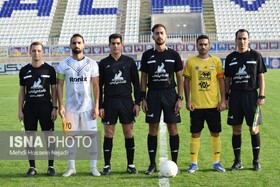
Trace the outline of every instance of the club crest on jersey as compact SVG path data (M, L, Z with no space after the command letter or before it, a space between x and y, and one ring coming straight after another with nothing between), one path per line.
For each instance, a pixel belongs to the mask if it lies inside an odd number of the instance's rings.
M258 11L258 10L262 5L266 3L266 0L229 0L240 6L240 8L244 8L246 12L247 11Z

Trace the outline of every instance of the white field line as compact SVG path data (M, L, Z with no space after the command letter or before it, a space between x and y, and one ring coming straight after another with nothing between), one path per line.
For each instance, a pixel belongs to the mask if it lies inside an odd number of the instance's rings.
M167 126L163 121L163 113L161 114L160 125L160 139L159 143L160 161L159 165L160 167L161 163L167 160L168 160L168 150L167 145L168 147L167 138ZM161 177L160 171L159 174L159 187L170 187L169 178L165 177Z

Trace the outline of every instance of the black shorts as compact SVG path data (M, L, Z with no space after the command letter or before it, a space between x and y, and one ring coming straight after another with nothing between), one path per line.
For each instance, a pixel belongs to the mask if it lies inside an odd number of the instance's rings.
M119 122L122 124L130 124L135 122L135 118L134 117L135 115L133 111L134 104L131 96L127 96L129 97L105 97L104 101L104 105L105 115L103 119L102 117L102 122L105 124L109 125L110 124L116 124L119 117Z
M25 103L24 106L23 110L24 116L24 126L26 131L37 131L38 121L39 121L41 128L42 131L53 131L54 129L54 123L51 119L51 113L53 109L52 104L51 102L46 102L42 103L38 102L39 103Z
M229 106L227 123L233 126L242 124L243 122L244 116L248 126L252 126L253 124L255 111L257 106L258 95L257 91L231 91L229 98Z
M176 89L161 89L157 90L149 90L147 94L147 100L148 110L146 113L146 123L159 123L160 121L161 113L163 110L164 118L164 122L167 123L177 123L181 122L181 120L180 113L176 114L175 113L174 111L176 102L177 102L177 94L175 90Z
M194 111L190 111L190 132L192 133L196 133L201 132L204 127L204 122L206 121L209 131L215 133L220 133L221 131L221 115L217 108L212 108L210 109L195 109Z

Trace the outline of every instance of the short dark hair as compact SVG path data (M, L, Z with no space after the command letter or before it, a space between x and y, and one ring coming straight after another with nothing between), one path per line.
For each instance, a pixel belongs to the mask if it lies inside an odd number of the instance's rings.
M208 39L208 40L210 44L210 40L208 36L206 35L200 35L196 40L197 45L198 43L198 41L202 39Z
M166 32L166 27L162 24L155 24L152 28L151 32L152 31L154 34L154 30L160 27L163 27Z
M77 33L73 35L70 40L70 45L72 43L72 39L76 37L78 37L82 38L83 43L85 43L84 40L83 36L80 34Z
M235 34L236 39L239 32L247 32L248 36L249 39L250 36L249 31L245 29L239 29Z
M31 51L32 46L35 45L33 46L40 45L41 45L43 51L44 47L43 44L41 42L37 41L34 42L32 42L29 48Z
M111 34L109 37L109 45L111 43L111 39L115 39L119 38L122 44L122 35L117 33L113 33L115 34Z

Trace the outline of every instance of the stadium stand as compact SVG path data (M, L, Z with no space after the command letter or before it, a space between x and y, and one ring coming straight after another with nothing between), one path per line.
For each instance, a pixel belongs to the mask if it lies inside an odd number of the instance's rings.
M140 16L140 0L128 0L127 3L126 17L124 37L124 43L138 43L139 30Z
M116 32L121 33L124 37L124 43L129 44L148 43L152 41L149 35L151 26L155 23L155 17L159 15L170 15L161 21L168 26L168 32L172 42L177 42L190 43L194 42L197 35L205 32L204 8L203 6L207 1L214 9L214 23L217 33L206 33L211 36L211 41L226 42L233 42L235 31L240 28L247 28L251 33L251 39L255 41L269 41L271 42L280 40L280 3L276 0L149 0L145 9L151 8L151 16L149 16L151 23L147 29L147 34L139 35L140 31L143 33L140 23L147 19L147 15L144 19L140 16L142 11L140 8L144 0L0 0L0 46L4 47L17 46L28 46L33 41L37 40L41 41L46 45L68 46L70 37L75 33L79 33L83 35L88 45L96 46L101 45L107 45L108 41L108 35ZM62 25L56 34L52 34L52 28L58 21ZM57 19L57 12L64 12L60 15L61 19ZM57 8L64 3L63 10ZM194 22L197 23L197 27L190 24ZM175 21L170 21L172 17L175 17ZM56 36L55 40L49 39Z
M217 37L219 41L227 41L232 40L234 36L233 32L241 28L245 28L251 32L251 40L279 40L280 38L279 32L280 28L280 5L278 0L217 0L213 0L214 11L216 23Z
M48 40L51 26L54 14L58 0L52 0L46 1L42 0L34 1L27 1L27 4L23 1L17 0L13 0L5 1L1 0L0 3L1 10L0 13L0 36L1 34L0 46L28 45L30 45L30 42L36 40L41 40L45 45Z
M108 35L117 31L117 17L119 2L119 0L83 0L79 1L75 0L68 0L66 10L59 40L59 45L68 45L69 39L73 34L78 33L83 35L88 44L103 44L107 42Z
M152 10L152 14L169 13L195 12L201 12L202 6L202 0L152 0L151 2Z
M228 53L236 49L234 41L234 33L241 28L249 29L251 36L250 48L260 51L263 55L268 68L280 68L280 57L279 53L280 47L280 7L279 0L0 0L0 75L17 74L22 66L30 61L28 45L35 40L42 41L44 45L44 60L56 67L61 60L70 54L69 39L75 32L83 35L86 41L85 54L96 60L100 60L108 55L108 35L115 32L123 34L124 40L124 53L134 58L138 64L143 52L154 45L150 35L152 26L156 23L162 23L167 27L168 35L168 46L178 51L184 60L196 53L195 41L198 35L205 33L211 37L211 52L218 56L223 60ZM210 26L215 29L209 31Z

